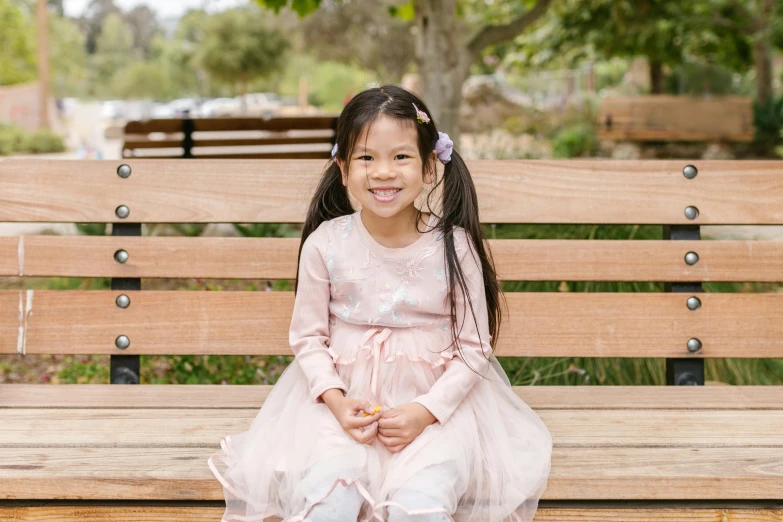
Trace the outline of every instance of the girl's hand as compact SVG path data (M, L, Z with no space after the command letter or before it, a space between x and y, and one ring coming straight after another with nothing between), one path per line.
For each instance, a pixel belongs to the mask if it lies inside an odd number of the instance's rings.
M377 438L390 452L395 453L401 451L417 437L428 426L436 422L437 418L425 407L418 403L410 403L399 407L386 410L378 421L378 431Z
M382 414L380 411L376 413L369 401L345 397L340 389L329 389L321 396L341 426L353 439L362 444L371 444L376 438L378 426L377 422ZM372 415L364 416L363 412L367 413Z

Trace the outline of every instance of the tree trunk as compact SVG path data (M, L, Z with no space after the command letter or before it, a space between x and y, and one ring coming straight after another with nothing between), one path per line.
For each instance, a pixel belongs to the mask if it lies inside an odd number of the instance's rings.
M753 49L756 87L756 103L763 106L772 96L772 80L771 39L771 20L773 9L773 0L760 0L760 6L759 26L755 36Z
M662 63L656 59L650 58L649 64L650 74L650 84L651 94L662 94L664 91L664 80Z
M421 97L432 113L433 118L440 131L448 133L458 151L459 144L459 111L462 98L462 87L468 76L472 58L467 48L467 42L463 36L467 31L459 31L456 15L456 0L422 0L416 3L416 60L421 81Z

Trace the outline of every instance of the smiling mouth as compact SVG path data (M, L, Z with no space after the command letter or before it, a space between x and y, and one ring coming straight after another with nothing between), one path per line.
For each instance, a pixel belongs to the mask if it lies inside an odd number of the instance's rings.
M383 190L381 190L369 189L369 191L377 195L382 196L389 196L395 194L403 189Z

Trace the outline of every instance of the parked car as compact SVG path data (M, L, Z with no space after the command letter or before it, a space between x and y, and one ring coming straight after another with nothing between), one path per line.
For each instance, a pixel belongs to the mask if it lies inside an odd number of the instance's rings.
M174 108L169 104L161 103L153 105L150 111L150 117L160 119L170 118L174 118L175 116Z
M205 101L200 108L200 113L201 117L227 117L240 115L241 109L241 101L235 98L216 98Z
M101 115L104 120L115 120L124 118L125 114L125 102L121 100L110 100L103 103L101 107Z
M253 116L266 118L271 117L278 113L281 105L281 99L277 94L268 92L266 93L249 93L240 97L243 107L243 114L247 116Z

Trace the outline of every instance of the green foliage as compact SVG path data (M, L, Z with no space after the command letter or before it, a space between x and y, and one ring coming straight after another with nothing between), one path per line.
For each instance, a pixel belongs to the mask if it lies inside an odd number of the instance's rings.
M215 79L226 84L236 86L241 94L246 92L249 84L253 79L266 76L283 67L283 58L290 45L288 41L282 33L268 24L264 17L259 16L258 10L250 8L239 8L225 11L209 17L205 25L203 39L199 52L200 62L204 69Z
M34 5L6 0L0 0L0 85L22 83L35 80L37 76L37 53L36 28L32 14ZM51 80L51 93L56 97L80 95L85 88L87 77L85 39L74 21L50 12L48 18L48 44Z
M114 75L140 58L140 52L134 46L133 33L131 28L118 13L113 13L106 16L96 40L96 52L91 57L91 81L97 95L102 96L113 94L110 88L112 79Z
M20 153L25 151L27 147L27 136L24 130L14 125L2 123L0 123L0 156L9 155L15 153Z
M66 151L63 137L49 130L41 129L28 136L26 145L27 147L27 152L34 153L53 153Z
M755 133L754 144L767 153L772 152L781 142L783 127L783 96L770 98L765 104L754 103L754 119Z
M301 18L316 10L320 6L321 0L291 0L291 9L296 12ZM288 5L288 0L255 0L260 5L272 9L277 13L279 13L281 9Z
M127 99L138 98L162 99L175 98L180 91L172 85L170 69L174 64L166 60L154 60L152 61L137 61L117 71L111 79L110 86L114 96Z
M361 68L331 61L317 60L309 55L293 55L287 60L285 69L270 83L269 87L284 96L297 96L300 77L305 76L308 80L308 88L313 101L325 111L330 112L340 112L343 107L343 102L348 94L359 92L369 84L376 81L376 77L369 71Z
M244 237L300 237L301 233L299 229L287 224L254 223L247 225L236 223L232 226Z
M599 149L599 141L596 133L595 126L582 123L564 128L556 134L552 142L553 156L556 158L567 158L595 156Z
M88 59L86 51L86 39L75 22L70 19L50 13L48 17L48 44L51 75L51 92L54 97L80 97L89 92L88 77Z
M91 236L102 236L106 234L107 223L75 223L76 228L81 234Z
M692 58L727 67L732 70L745 70L752 64L752 41L741 26L744 21L742 11L732 2L701 0L674 2L667 0L594 0L588 3L577 0L563 0L552 6L538 29L517 38L516 50L509 53L506 62L510 65L533 67L570 67L583 61L619 57L645 56L650 60L673 68ZM713 23L718 17L726 23Z
M725 66L709 63L689 61L674 68L673 73L665 78L665 91L672 94L691 95L731 95L752 94L748 90L748 85L742 83L742 76Z
M389 7L389 15L398 17L401 19L409 22L414 20L415 16L415 6L412 0L400 6L393 6Z
M0 85L7 85L31 81L37 76L35 34L35 26L27 14L12 0L0 0Z
M501 129L510 134L515 135L529 134L534 135L540 135L545 133L546 125L544 112L534 107L527 107L522 109L519 114L514 115L506 119L501 125Z
M65 145L62 137L48 130L39 130L31 134L26 133L23 129L13 125L0 123L0 156L18 153L44 153L61 152L65 150Z

